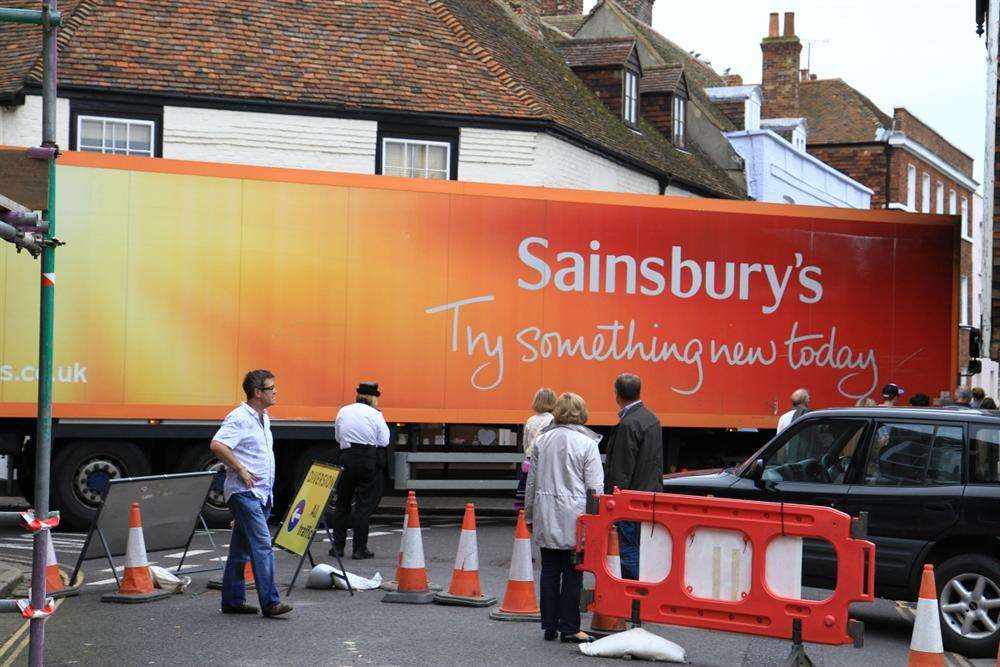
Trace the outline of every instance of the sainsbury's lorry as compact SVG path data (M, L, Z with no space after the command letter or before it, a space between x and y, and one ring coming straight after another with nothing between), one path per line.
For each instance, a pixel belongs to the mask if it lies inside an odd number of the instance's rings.
M57 267L52 501L70 525L86 523L110 478L220 467L206 446L223 416L242 399L239 383L247 369L268 368L277 375L278 403L272 409L281 490L311 461L334 451L332 420L360 380L381 383L381 406L393 428L393 475L396 489L435 489L454 493L511 490L520 432L535 390L542 386L581 394L588 401L591 425L601 429L617 422L612 383L622 371L641 375L644 401L659 415L683 462L751 433L744 455L766 437L796 386L809 388L814 406L850 405L890 382L935 396L957 380L957 224L953 217L422 180L69 152L60 158L57 171L58 257ZM37 358L37 265L5 247L0 255L0 452L16 457L22 488L31 489ZM225 519L221 496L214 492L205 511L211 520Z

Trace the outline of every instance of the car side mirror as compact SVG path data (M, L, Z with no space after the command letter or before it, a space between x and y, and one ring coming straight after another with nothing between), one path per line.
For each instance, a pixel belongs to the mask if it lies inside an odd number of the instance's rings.
M763 488L764 484L763 485L764 460L761 458L757 458L750 466L748 473L748 478L759 488Z

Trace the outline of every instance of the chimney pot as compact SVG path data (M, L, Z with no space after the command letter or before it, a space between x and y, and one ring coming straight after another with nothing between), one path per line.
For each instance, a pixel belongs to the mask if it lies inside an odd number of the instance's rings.
M794 24L794 12L786 12L784 15L784 31L783 36L787 37L791 37L795 35Z
M807 69L800 69L800 79L801 81L805 81L809 80L809 75L810 77L809 70Z
M810 74L810 79L811 81L815 81L818 79L818 75L814 74Z
M769 15L769 22L768 37L778 37L779 35L778 27L779 23L779 14L775 12Z

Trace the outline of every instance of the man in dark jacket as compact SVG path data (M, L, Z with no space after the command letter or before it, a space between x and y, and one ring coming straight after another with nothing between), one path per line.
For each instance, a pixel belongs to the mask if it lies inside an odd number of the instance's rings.
M606 456L605 477L605 492L610 493L616 487L622 490L662 491L662 431L660 422L656 416L644 406L640 398L641 380L637 375L627 373L619 376L614 383L620 421L610 435ZM622 578L637 579L639 564L639 522L618 522Z

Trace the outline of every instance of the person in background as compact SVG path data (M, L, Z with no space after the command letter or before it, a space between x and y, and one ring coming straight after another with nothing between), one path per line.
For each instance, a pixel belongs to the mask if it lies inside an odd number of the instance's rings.
M870 397L858 398L854 407L877 407L878 404L872 399Z
M984 398L979 407L984 410L997 410L997 404L992 397L984 397Z
M605 482L605 493L611 494L614 489L662 492L663 454L661 423L655 414L645 407L641 399L641 380L636 374L624 373L617 377L614 384L616 401L619 408L619 422L610 435L606 453ZM626 579L638 579L639 563L640 522L621 521L617 523L619 535L622 577Z
M259 610L264 617L276 617L292 611L292 606L280 601L274 577L274 559L267 519L272 508L275 465L273 441L267 409L276 403L276 389L274 376L269 370L257 369L247 373L242 384L247 400L229 413L211 441L210 450L226 468L224 487L225 500L233 515L233 528L222 580L221 611L225 614L256 614ZM245 564L250 561L261 609L246 603Z
M883 401L880 405L883 407L891 407L895 406L897 399L905 393L904 389L893 383L889 383L884 386L882 390L882 395Z
M958 407L971 407L971 403L973 396L972 391L967 387L959 386L953 391L954 405Z
M776 433L780 433L802 415L809 411L809 405L810 397L807 389L803 388L794 390L790 397L792 409L781 415L778 420Z
M913 407L930 407L930 397L923 393L918 393L909 398L909 405Z
M577 394L563 393L552 408L553 421L535 441L525 490L525 520L531 527L533 540L541 549L540 594L541 623L545 640L554 640L558 631L562 642L581 643L593 641L593 637L580 631L580 598L583 572L577 570L573 562L576 540L576 524L578 517L586 511L587 492L601 493L605 484L598 445L602 437L584 426L588 416L586 402Z
M518 482L515 494L514 509L515 513L524 508L525 487L528 473L531 465L531 455L534 444L542 430L550 424L553 418L551 411L556 403L556 396L551 389L544 387L537 390L534 396L532 407L534 414L528 418L523 431L523 445L524 457L518 471Z
M986 397L984 389L981 387L974 387L971 392L972 396L970 406L974 408L980 408L982 403Z
M355 560L372 558L375 554L367 548L370 518L379 500L380 483L377 477L385 471L379 467L389 442L389 429L381 412L377 407L377 399L381 394L377 383L360 382L356 391L356 401L341 408L335 419L335 437L340 446L339 462L343 469L338 486L332 531L333 541L330 553L338 557L343 557L348 526L353 530L352 556Z

